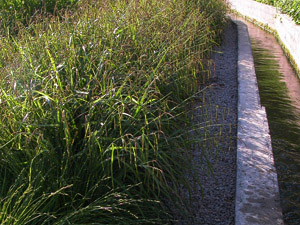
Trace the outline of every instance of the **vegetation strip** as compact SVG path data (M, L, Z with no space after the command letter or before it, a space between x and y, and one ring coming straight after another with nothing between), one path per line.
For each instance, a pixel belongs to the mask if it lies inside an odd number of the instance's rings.
M7 1L0 5L0 112L0 224L163 224L173 222L173 217L169 205L174 204L184 213L183 203L177 194L179 187L191 187L185 175L191 168L189 148L194 144L189 135L193 130L201 129L201 125L193 126L188 116L188 108L194 100L200 84L208 72L209 56L222 30L226 12L225 3L221 0L194 1L176 0L131 0L84 0L75 2L60 0L61 5L55 4L50 7L44 4L34 4L41 1L30 0L26 1Z

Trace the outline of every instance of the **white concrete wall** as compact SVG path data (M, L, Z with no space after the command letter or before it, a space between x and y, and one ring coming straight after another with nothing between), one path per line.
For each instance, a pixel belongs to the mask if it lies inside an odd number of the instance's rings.
M300 25L296 25L292 19L289 16L282 14L274 7L257 2L253 0L227 0L231 6L231 8L235 10L243 15L253 19L265 25L269 26L272 30L276 31L281 41L288 50L293 59L297 65L299 72L300 70Z

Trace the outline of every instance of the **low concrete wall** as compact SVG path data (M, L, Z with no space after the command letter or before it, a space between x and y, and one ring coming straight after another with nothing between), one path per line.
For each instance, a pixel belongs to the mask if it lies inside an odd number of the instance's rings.
M293 63L297 67L298 73L300 70L300 43L299 45L300 37L300 25L296 25L292 19L289 16L282 14L274 7L251 0L227 0L231 6L232 9L235 10L243 15L267 26L272 30L277 33L280 40L284 46L288 51L289 56L290 56Z
M238 32L238 122L237 145L237 171L236 192L235 215L235 225L283 225L282 214L280 204L279 193L276 169L275 169L271 144L271 140L265 108L261 106L251 47L247 26L243 23L239 21L233 21L237 24Z

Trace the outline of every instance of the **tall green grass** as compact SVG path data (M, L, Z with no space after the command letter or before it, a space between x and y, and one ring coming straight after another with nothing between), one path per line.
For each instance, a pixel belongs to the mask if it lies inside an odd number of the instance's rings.
M0 3L0 21L1 19L0 28L2 30L7 30L11 33L17 32L19 24L23 24L23 25L27 26L34 21L38 20L42 20L41 16L42 17L49 15L59 15L62 10L73 8L78 0L2 0Z
M297 24L300 24L300 1L298 0L256 0L256 1L271 5L279 8L282 12L287 14L290 15Z
M30 14L25 24L17 12L12 23L5 24L0 33L0 218L0 224L164 224L173 220L168 204L179 204L180 200L177 191L182 185L188 188L190 184L184 174L190 169L189 152L192 144L188 129L191 125L187 109L199 87L210 54L224 23L226 7L223 1L209 0L205 1L165 0L83 0L75 3L76 10L66 8L53 14ZM5 16L6 8L2 4L1 17Z

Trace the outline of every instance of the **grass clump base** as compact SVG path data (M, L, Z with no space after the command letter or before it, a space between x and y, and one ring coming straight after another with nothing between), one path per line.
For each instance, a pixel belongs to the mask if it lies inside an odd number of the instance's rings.
M187 107L191 102L205 71L204 66L223 25L226 7L223 1L209 0L204 2L200 0L189 1L181 0L130 0L83 0L76 3L73 9L64 8L54 14L29 14L26 24L15 12L15 17L1 29L0 46L0 159L0 220L1 224L163 224L172 221L167 201L176 204L180 201L176 191L180 185L190 186L184 172L191 169L188 156L191 145L187 128L190 124ZM6 8L2 5L1 16L5 16Z

